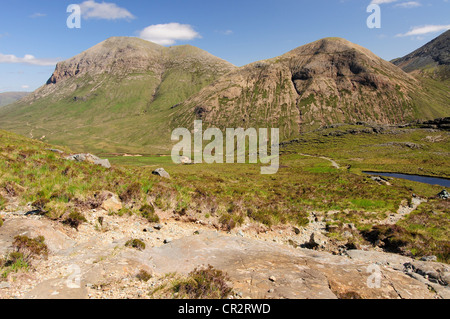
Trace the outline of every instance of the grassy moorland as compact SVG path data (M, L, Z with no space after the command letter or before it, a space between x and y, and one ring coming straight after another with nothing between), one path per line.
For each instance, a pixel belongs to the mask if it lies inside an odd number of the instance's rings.
M299 139L282 147L280 171L274 175L260 175L260 164L206 164L182 166L172 163L170 157L110 157L113 168L107 169L89 164L66 161L62 155L46 150L52 146L0 130L0 210L15 202L19 209L29 203L53 220L67 221L70 216L81 216L99 205L98 196L101 191L109 191L118 195L125 207L118 214L142 214L149 205L163 211L170 211L189 220L206 219L225 231L253 220L268 229L275 224L307 225L309 212L319 212L325 214L330 228L329 236L339 239L349 223L356 225L353 243L372 243L374 238L384 241L394 251L420 256L437 255L439 260L448 262L450 247L449 203L436 197L442 187L395 179L390 180L390 185L380 184L360 172L365 170L386 171L448 177L450 173L448 133L441 131L395 129L376 135L365 126L340 126L306 134ZM397 211L402 202L410 202L413 193L429 201L395 225L377 225L389 215ZM170 180L151 175L157 167L163 167L172 175ZM334 159L342 168L337 169L326 159L304 156L300 154L324 156ZM61 148L66 154L70 154L69 149Z

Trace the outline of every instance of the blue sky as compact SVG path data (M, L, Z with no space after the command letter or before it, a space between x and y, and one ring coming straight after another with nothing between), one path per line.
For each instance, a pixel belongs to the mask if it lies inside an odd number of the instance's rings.
M304 44L326 37L342 37L368 48L378 55L387 60L402 56L416 49L450 28L450 0L248 0L229 0L225 1L205 0L77 0L1 0L0 23L0 92L13 91L31 91L44 84L51 75L57 61L69 58L112 36L133 36L152 40L165 45L190 44L201 48L238 66L259 60L275 57ZM65 23L69 15L66 11L69 4L80 4L82 10L81 29L69 29ZM367 27L367 7L372 2L381 7L381 29L371 29Z

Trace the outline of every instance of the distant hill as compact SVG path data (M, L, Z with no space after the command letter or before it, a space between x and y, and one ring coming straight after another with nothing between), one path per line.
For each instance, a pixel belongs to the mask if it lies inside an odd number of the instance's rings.
M360 46L339 38L327 38L302 46L276 58L257 62L239 68L200 49L189 45L165 47L136 38L119 37L109 39L66 61L58 63L54 72L46 84L20 101L0 109L0 128L61 145L67 145L78 151L126 153L167 153L171 148L171 133L174 128L183 127L192 128L194 119L204 119L205 126L230 127L280 127L281 139L288 139L327 124L361 121L384 124L406 123L417 119L424 120L450 116L449 89L434 81L422 81Z
M6 92L4 93L0 93L0 107L13 103L19 100L29 94L29 92Z
M448 30L422 47L404 57L391 61L395 64L407 72L422 71L434 72L442 78L447 79L450 77L450 30Z

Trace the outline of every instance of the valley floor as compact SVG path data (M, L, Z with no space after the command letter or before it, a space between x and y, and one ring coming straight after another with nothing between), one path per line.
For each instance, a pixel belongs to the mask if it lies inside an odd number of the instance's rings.
M449 132L435 129L373 127L369 125L337 125L303 135L299 139L282 144L280 172L272 176L260 175L260 164L210 165L177 165L168 156L110 156L112 168L67 160L70 150L62 146L60 151L49 145L0 130L0 298L195 298L187 287L210 276L214 279L208 294L199 297L261 298L449 298L450 218L449 201L441 187L397 179L365 175L362 171L396 172L449 178ZM161 167L171 174L169 179L151 173ZM217 269L198 273L195 268L210 265Z

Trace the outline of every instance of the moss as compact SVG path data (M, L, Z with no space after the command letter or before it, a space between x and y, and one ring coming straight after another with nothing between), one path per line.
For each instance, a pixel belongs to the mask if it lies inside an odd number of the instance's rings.
M127 203L140 198L142 185L139 183L134 183L127 187L127 189L119 196L121 200L125 203Z
M143 249L144 251L146 247L145 243L141 240L137 239L134 239L127 241L125 245L127 247L133 248L142 251Z
M0 209L4 209L7 202L5 198L0 194Z
M71 212L67 218L63 221L63 223L77 230L82 223L87 222L87 220L83 214L79 212L75 211L73 212Z
M155 208L150 204L146 204L142 206L139 211L140 211L141 215L151 223L157 223L160 221L159 217L155 212Z
M42 235L35 238L30 238L26 236L16 236L13 243L13 247L16 251L16 252L20 253L27 258L34 258L42 256L47 258L48 254L48 248L45 243L45 239Z
M152 277L152 275L146 271L144 270L140 270L140 271L136 276L137 279L144 282L148 282Z
M173 292L177 294L178 298L199 299L226 299L232 292L232 288L228 286L229 277L221 271L216 269L210 265L208 267L198 268L191 272L185 279L174 282L172 288Z
M224 230L229 231L233 229L237 226L243 224L245 218L241 215L236 215L232 214L232 210L231 212L227 213L224 214L220 217L219 222Z

